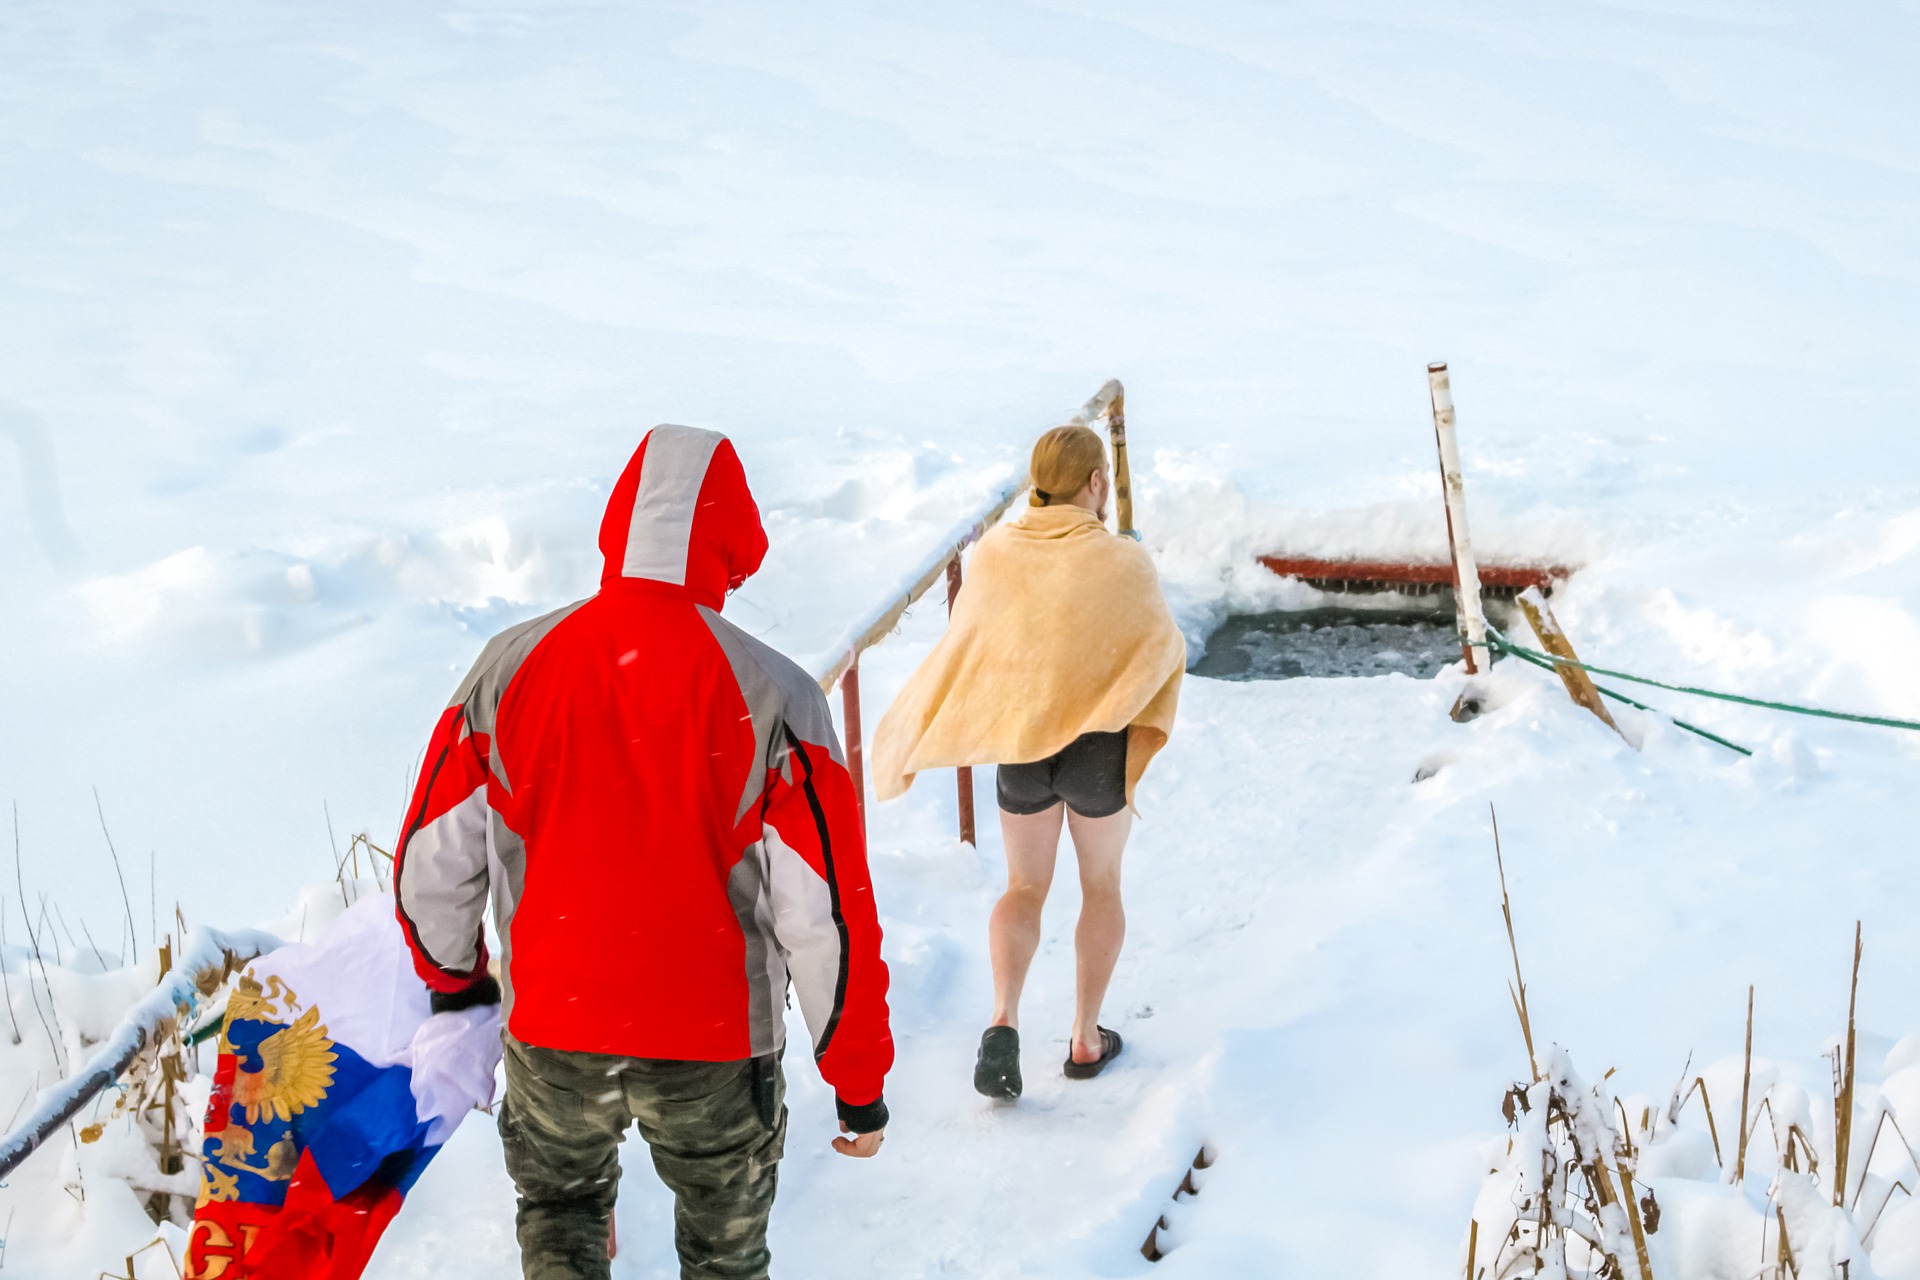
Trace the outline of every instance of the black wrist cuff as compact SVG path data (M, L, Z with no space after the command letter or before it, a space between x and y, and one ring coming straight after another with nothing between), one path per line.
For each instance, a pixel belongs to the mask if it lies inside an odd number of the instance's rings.
M863 1105L853 1105L836 1097L836 1106L839 1120L855 1134L865 1134L886 1128L889 1121L889 1113L883 1097Z
M462 990L450 993L437 991L430 991L430 1011L435 1014L457 1011L482 1005L499 1004L502 998L499 983L493 976L487 975Z

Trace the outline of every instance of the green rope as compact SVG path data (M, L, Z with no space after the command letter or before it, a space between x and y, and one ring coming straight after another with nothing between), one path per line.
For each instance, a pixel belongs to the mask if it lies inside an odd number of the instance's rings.
M225 1015L223 1011L220 1015L188 1034L185 1039L185 1043L190 1047L197 1046L214 1037L223 1029L225 1022Z
M1886 727L1920 731L1920 722L1843 712L1754 698L1695 687L1669 683L1542 653L1514 644L1489 622L1487 629L1496 647L1511 654L1557 666L1572 666L1592 673L1630 681L1676 692L1791 713Z
M1674 725L1732 750L1744 756L1752 756L1752 750L1686 721L1669 717ZM1549 657L1544 658L1506 642L1503 636L1494 647L1522 660L1550 671L1557 671L1557 665ZM1594 688L1600 693L1637 709L1656 715L1665 715L1656 709L1629 696L1595 683Z

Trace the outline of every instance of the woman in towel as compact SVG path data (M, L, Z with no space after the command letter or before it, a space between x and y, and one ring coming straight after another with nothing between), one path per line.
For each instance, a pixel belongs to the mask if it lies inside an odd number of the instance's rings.
M1126 932L1120 889L1122 855L1132 823L1134 788L1172 728L1186 651L1145 549L1104 527L1111 478L1101 437L1087 426L1069 424L1044 433L1032 451L1030 504L1020 518L987 532L975 550L946 634L907 683L877 728L872 754L876 793L882 801L906 792L916 773L931 768L994 764L1009 883L990 917L990 948L995 987L992 1023L981 1038L974 1087L989 1098L1016 1099L1022 1091L1018 1028L1019 998L1035 951L1064 821L1077 855L1083 903L1076 931L1076 1010L1064 1072L1071 1079L1094 1078L1121 1052L1122 1038L1097 1020Z

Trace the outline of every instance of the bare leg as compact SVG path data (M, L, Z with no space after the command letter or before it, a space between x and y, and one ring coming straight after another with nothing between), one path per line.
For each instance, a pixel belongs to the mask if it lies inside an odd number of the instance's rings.
M1071 1056L1077 1062L1096 1062L1103 1049L1097 1027L1100 1010L1124 941L1126 925L1121 895L1122 856L1132 823L1131 811L1125 809L1104 818L1089 818L1069 811L1067 822L1078 859L1082 892L1082 906L1076 930L1076 1011L1072 1034Z
M1008 868L1008 886L990 917L990 951L995 989L994 1026L1018 1027L1018 1008L1024 982L1040 940L1042 909L1051 885L1065 808L1063 803L1035 815L1017 815L999 811Z

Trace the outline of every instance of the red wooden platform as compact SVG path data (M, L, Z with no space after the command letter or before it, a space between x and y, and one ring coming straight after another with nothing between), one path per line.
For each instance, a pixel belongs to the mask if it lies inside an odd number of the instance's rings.
M1308 557L1269 555L1259 557L1260 563L1278 575L1296 578L1326 590L1401 590L1422 594L1453 587L1453 566L1445 563L1321 559ZM1556 580L1564 580L1572 571L1561 565L1481 564L1479 570L1483 593L1509 599L1529 587L1537 587L1549 595Z

